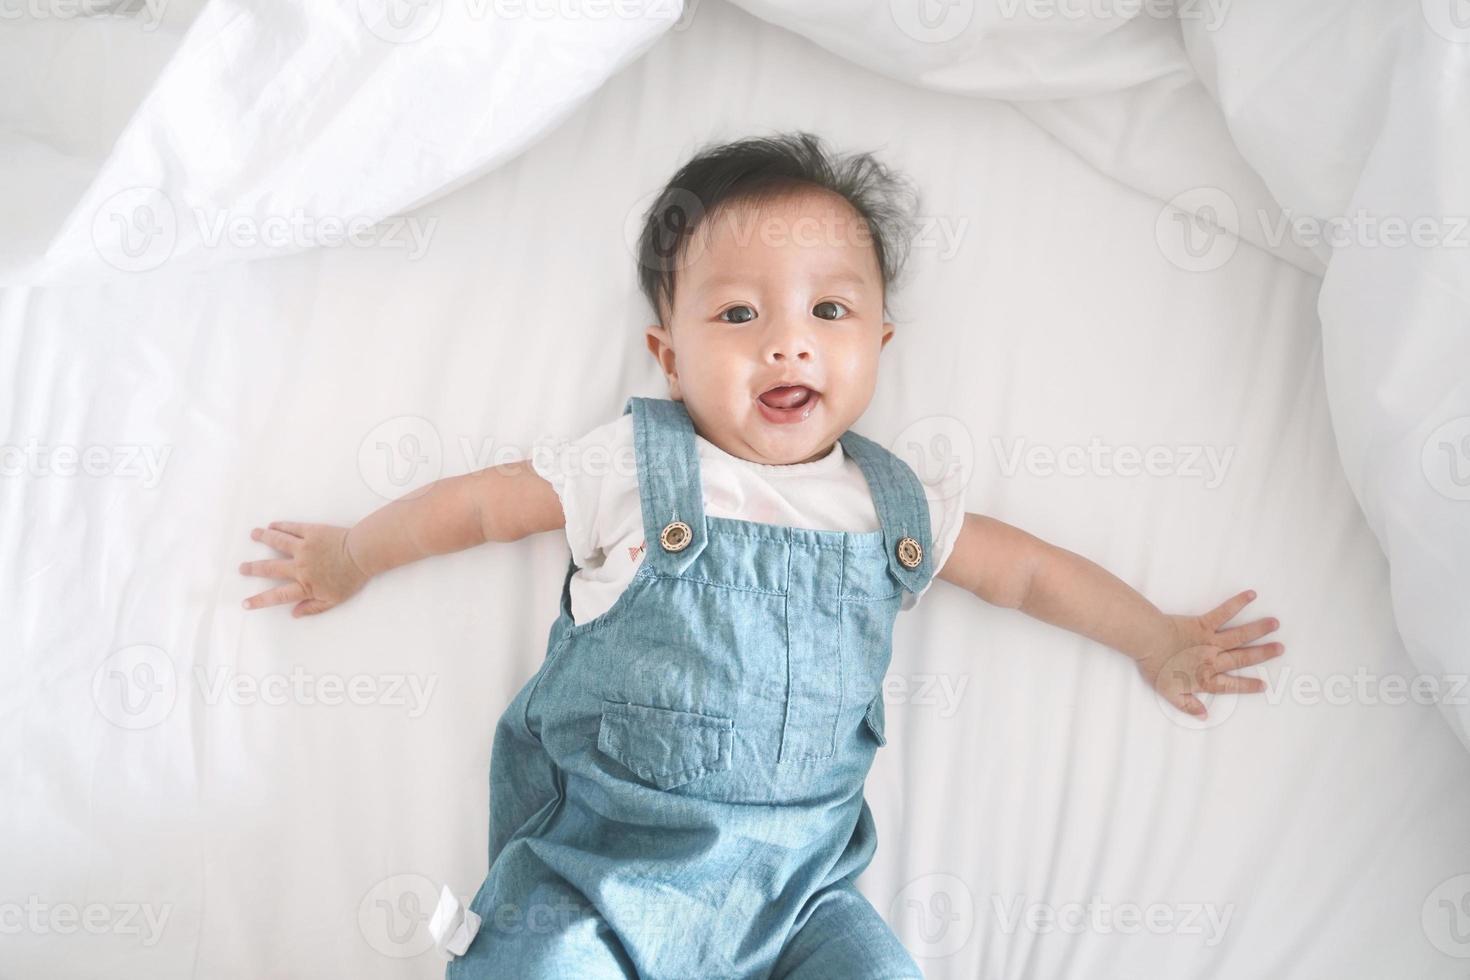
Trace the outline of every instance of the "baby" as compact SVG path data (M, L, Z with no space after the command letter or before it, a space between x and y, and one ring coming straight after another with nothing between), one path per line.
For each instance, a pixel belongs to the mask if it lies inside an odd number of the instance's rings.
M886 308L912 226L906 181L868 154L832 155L815 136L799 133L705 148L676 173L647 211L639 245L640 283L657 317L645 340L668 385L669 399L632 397L619 417L545 455L438 481L346 528L278 521L250 535L287 556L241 564L241 573L290 580L244 601L247 609L294 602L293 615L318 614L350 598L374 574L426 556L564 527L572 555L543 665L511 702L496 726L490 770L490 869L449 949L449 978L922 978L914 961L855 884L877 846L863 781L885 737L882 689L895 616L939 577L993 604L1015 608L1133 657L1144 679L1177 709L1203 717L1199 693L1261 692L1262 681L1229 673L1282 654L1281 643L1248 645L1279 627L1275 619L1225 627L1256 595L1243 591L1202 616L1167 615L1098 565L990 517L964 511L960 493L931 494L904 460L850 429L871 403L882 350L895 335ZM587 467L594 449L612 466Z

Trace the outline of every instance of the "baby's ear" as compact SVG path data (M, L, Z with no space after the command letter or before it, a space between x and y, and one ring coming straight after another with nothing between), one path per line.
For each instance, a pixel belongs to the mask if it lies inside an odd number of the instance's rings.
M892 338L896 329L894 323L885 321L883 324L883 333L880 345L880 349L888 343Z
M676 384L677 377L675 367L675 352L673 348L671 335L667 329L658 324L650 324L646 329L646 345L672 387Z

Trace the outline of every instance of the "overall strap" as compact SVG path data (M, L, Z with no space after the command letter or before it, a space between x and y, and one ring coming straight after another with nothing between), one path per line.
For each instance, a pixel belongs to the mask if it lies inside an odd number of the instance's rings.
M858 463L866 479L882 529L885 548L891 572L905 588L914 593L921 591L934 573L929 507L924 486L910 466L896 455L876 442L849 430L839 439L846 453ZM901 544L907 537L918 543L921 560L911 569L900 556L913 554L910 548Z
M629 398L623 414L633 413L635 457L646 546L644 561L653 563L656 570L671 575L682 573L695 561L707 542L702 483L693 423L681 401L633 396ZM680 521L688 531L674 525Z

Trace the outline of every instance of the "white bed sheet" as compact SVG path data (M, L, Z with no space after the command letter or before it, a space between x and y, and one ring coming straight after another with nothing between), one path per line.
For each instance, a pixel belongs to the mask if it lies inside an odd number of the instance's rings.
M1273 695L1213 701L1214 724L1201 731L1160 706L1122 656L939 585L899 624L888 698L889 739L868 781L881 844L861 885L933 977L1461 977L1466 950L1439 905L1470 867L1470 762L1433 706L1395 701L1382 680L1415 675L1392 623L1385 562L1343 478L1326 409L1314 275L1253 247L1207 278L1180 269L1158 245L1158 202L1102 176L1007 104L922 91L878 76L734 8L706 0L688 30L668 35L523 156L411 215L433 238L420 258L392 246L327 249L191 274L163 272L92 287L0 293L5 444L106 448L104 476L64 476L55 463L3 478L0 612L11 648L0 662L0 724L11 751L0 764L0 903L107 909L106 930L65 934L52 917L2 937L0 976L429 977L441 973L424 922L437 883L471 895L485 872L489 736L500 710L540 662L566 556L556 535L454 555L389 573L341 611L309 620L242 611L238 561L267 554L246 532L271 518L350 522L414 482L521 454L537 439L579 433L620 411L627 395L662 393L644 346L625 227L638 204L704 139L805 126L843 146L880 147L924 187L931 242L917 249L875 402L858 429L888 443L943 427L974 460L967 504L1100 561L1170 611L1202 611L1242 587L1261 592L1251 614L1279 616L1288 655L1265 669ZM1008 462L1015 451L1080 448L1100 445L1209 450L1228 462L1219 478L1176 455L1165 475L1065 474ZM1065 916L1092 900L1154 909L1167 928L1028 926L1035 902ZM1374 696L1303 695L1300 683L1360 684ZM363 684L366 703L331 704L333 678ZM141 460L165 460L156 482Z

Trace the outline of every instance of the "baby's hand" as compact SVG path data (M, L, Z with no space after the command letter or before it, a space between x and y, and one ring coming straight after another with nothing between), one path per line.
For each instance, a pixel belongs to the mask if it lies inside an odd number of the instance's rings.
M335 526L281 521L271 523L266 529L254 528L251 533L252 540L261 541L286 554L288 558L243 562L239 567L240 574L291 580L288 584L269 589L243 601L244 608L251 609L291 602L297 603L292 610L293 617L317 614L340 604L359 591L370 577L361 570L350 554L347 545L348 529Z
M1277 629L1280 623L1270 617L1227 629L1220 628L1256 597L1254 591L1245 591L1233 597L1212 611L1200 616L1166 616L1169 626L1166 640L1153 652L1139 659L1138 666L1145 679L1176 708L1202 718L1206 716L1206 708L1193 693L1259 693L1265 689L1264 681L1235 675L1226 672L1261 663L1284 653L1284 644L1273 643L1251 646L1244 645Z

